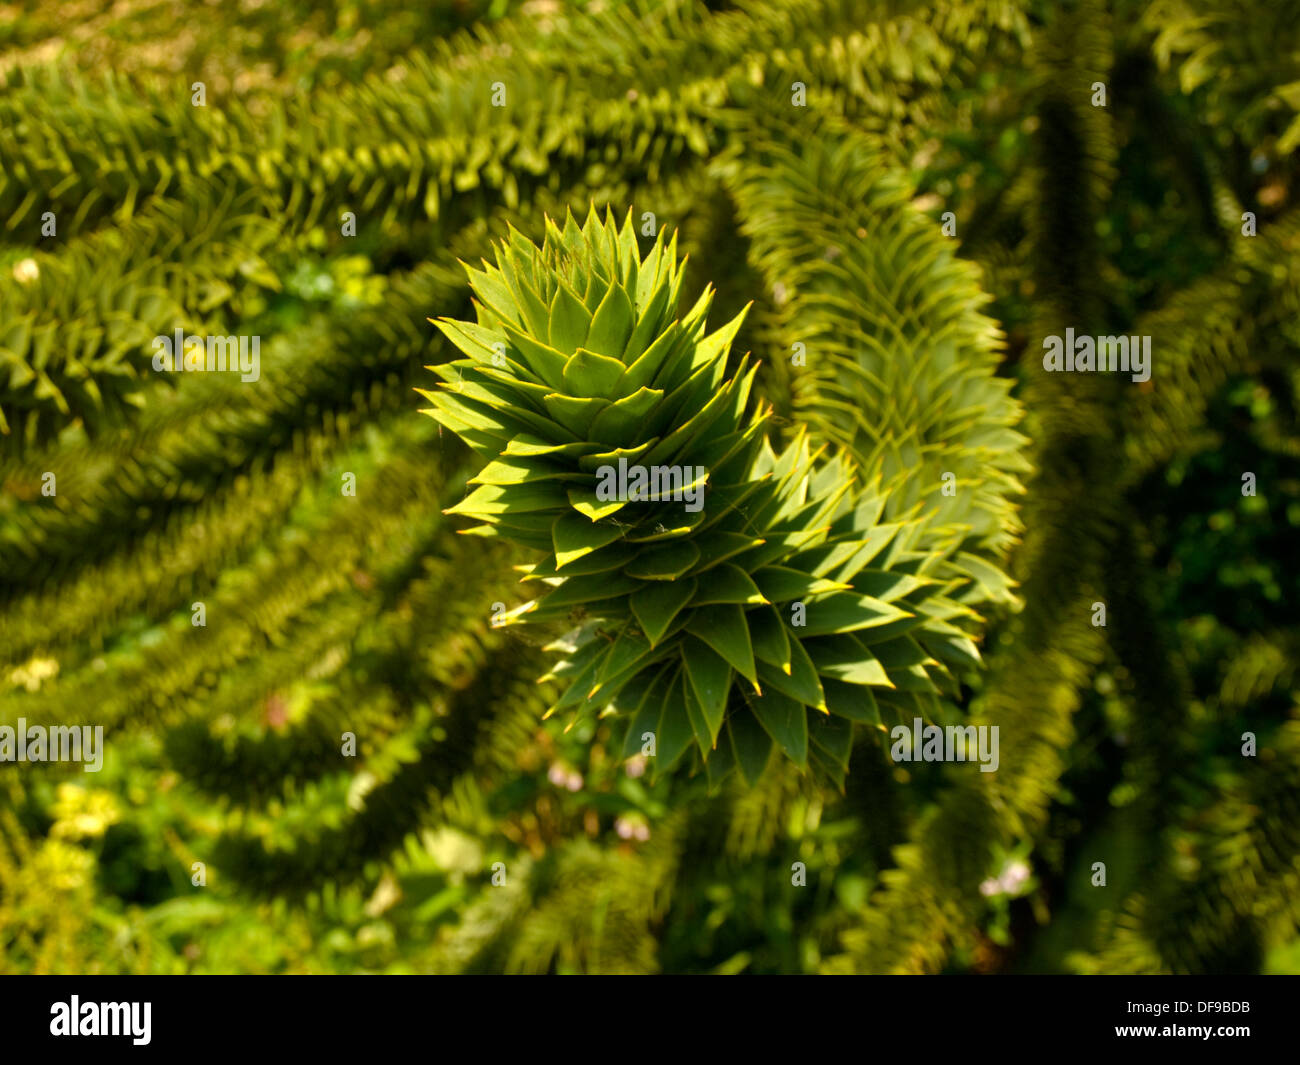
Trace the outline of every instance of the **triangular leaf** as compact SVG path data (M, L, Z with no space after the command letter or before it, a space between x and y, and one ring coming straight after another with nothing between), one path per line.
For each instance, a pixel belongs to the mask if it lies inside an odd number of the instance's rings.
M629 602L634 615L652 644L657 644L682 608L689 602L695 591L696 582L692 577L671 581L655 581L647 583L631 595Z
M744 612L741 607L732 605L702 607L693 611L686 630L698 637L724 658L734 668L756 686L758 682L752 647Z
M732 671L726 660L697 639L687 638L682 641L682 653L689 685L698 699L708 726L710 740L709 747L715 745L721 728L731 688Z
M746 698L755 716L764 729L791 759L802 768L806 767L808 748L807 716L804 706L793 698L773 689L769 689L762 695L746 692Z

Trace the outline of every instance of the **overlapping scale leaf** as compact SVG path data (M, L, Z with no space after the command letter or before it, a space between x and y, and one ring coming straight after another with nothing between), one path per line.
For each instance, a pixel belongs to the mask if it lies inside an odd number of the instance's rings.
M514 231L482 269L468 267L478 320L435 323L465 357L432 369L443 379L427 412L488 460L452 511L477 523L468 531L511 538L543 553L523 577L530 598L505 616L507 623L551 624L568 633L550 645L561 656L549 675L567 683L552 711L609 714L624 728L624 753L633 755L654 736L655 772L681 764L706 769L713 785L735 772L752 784L777 749L801 766L843 782L855 722L875 726L913 714L940 719L939 695L955 686L948 669L969 649L950 587L925 568L933 555L912 549L917 521L882 521L886 502L878 487L862 491L841 458L826 459L800 434L779 454L767 442L767 412L750 400L755 369L745 358L729 369L730 346L744 314L709 334L710 290L679 318L682 276L674 244L660 236L643 256L631 224L591 213L584 224L548 222L541 247ZM951 642L949 663L930 651L935 632ZM631 491L636 468L647 473L642 493Z

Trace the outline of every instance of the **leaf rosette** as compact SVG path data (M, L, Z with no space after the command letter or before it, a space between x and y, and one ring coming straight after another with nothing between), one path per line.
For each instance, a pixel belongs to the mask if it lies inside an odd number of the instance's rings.
M716 784L737 769L749 784L757 780L777 746L793 761L843 783L856 722L877 727L945 714L939 696L956 688L948 667L979 663L968 629L974 613L948 596L955 589L926 573L934 555L915 549L917 520L881 521L886 499L876 484L862 491L841 459L814 450L802 432L778 452L768 441L770 409L751 397L756 367L747 355L729 369L730 349L746 311L711 333L705 327L714 292L708 287L685 315L678 316L684 265L662 232L643 257L630 217L621 225L592 211L581 227L570 215L562 229L548 218L541 247L514 230L481 270L466 266L475 299L476 322L439 319L435 324L464 357L431 368L442 380L426 412L488 461L453 512L476 522L467 532L509 538L543 554L523 572L533 597L505 616L505 623L571 625L550 647L563 655L547 676L565 682L553 710L611 715L624 730L623 754L633 755L654 735L654 768L661 772L689 760ZM692 510L668 495L610 498L600 482L619 462L646 467L695 472L703 504Z

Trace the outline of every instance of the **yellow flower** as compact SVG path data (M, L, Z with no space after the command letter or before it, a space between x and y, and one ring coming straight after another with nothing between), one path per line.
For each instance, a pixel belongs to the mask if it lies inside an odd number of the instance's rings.
M52 838L61 839L77 839L94 838L102 835L108 827L119 820L120 814L115 798L110 792L100 789L88 790L76 784L65 783L59 785L56 801L53 806L53 812L56 819L51 831Z

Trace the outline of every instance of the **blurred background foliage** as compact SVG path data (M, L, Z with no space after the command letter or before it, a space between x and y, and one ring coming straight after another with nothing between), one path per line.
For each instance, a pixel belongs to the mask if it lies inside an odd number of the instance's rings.
M1035 0L506 3L25 0L0 7L0 722L104 724L104 767L0 764L0 972L1300 972L1300 638L1297 266L1300 27L1287 7L1260 0ZM475 259L509 223L535 235L544 213L605 203L679 230L693 296L713 281L718 322L756 300L735 348L761 356L764 394L787 419L800 419L810 386L788 360L802 302L783 276L834 256L818 245L782 242L782 205L800 195L810 234L862 212L865 243L918 216L938 235L946 211L996 327L997 369L1023 404L1033 463L1009 560L1019 599L987 612L986 662L960 693L975 720L1002 727L1001 769L890 764L871 736L856 743L843 791L818 785L782 762L752 791L647 775L643 759L621 760L605 725L547 720L541 649L488 624L494 602L517 602L510 550L457 532L441 511L464 495L468 454L416 411L427 364L452 357L426 318L469 310L458 258ZM1152 335L1151 381L1042 374L1040 338L1065 330ZM261 335L261 380L151 373L149 339L182 324L195 333ZM848 294L893 300L900 323L967 293L947 270L904 283L884 256L845 273ZM792 83L807 85L807 109L791 107Z

